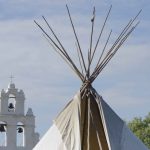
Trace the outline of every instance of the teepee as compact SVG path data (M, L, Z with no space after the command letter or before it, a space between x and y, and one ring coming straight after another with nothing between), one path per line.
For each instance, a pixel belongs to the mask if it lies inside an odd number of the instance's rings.
M63 58L83 83L80 89L70 102L66 106L58 115L54 121L53 125L43 137L33 150L148 150L144 144L131 132L124 122L110 107L96 91L92 86L93 82L101 72L116 53L129 36L140 22L136 21L141 11L132 19L128 23L121 32L115 41L109 49L107 47L111 36L112 30L109 34L105 44L94 68L91 67L96 52L101 38L111 11L112 6L110 7L105 19L103 25L101 29L95 46L93 46L93 35L95 16L95 7L93 10L93 16L91 20L91 32L89 48L88 53L88 58L86 62L82 51L71 16L68 6L66 6L68 14L71 24L77 45L77 49L78 59L80 66L78 67L73 61L71 57L60 41L55 33L52 28L44 17L43 18L45 22L49 28L54 38L47 33L41 25L35 21L37 25L42 31L44 35L51 45L56 52Z

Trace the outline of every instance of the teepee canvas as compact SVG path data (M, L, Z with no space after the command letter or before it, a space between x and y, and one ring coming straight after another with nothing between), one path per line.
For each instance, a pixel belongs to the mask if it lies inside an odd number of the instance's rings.
M55 40L36 22L35 22L38 26L43 32L56 52L58 52L61 56L82 81L82 86L74 97L58 115L54 121L53 125L43 137L33 150L148 150L144 144L131 132L122 119L120 119L117 115L103 99L96 91L92 86L93 81L94 81L121 46L139 23L135 21L140 13L140 12L132 19L129 22L122 31L114 43L111 48L110 47L104 56L104 52L106 51L107 47L112 31L110 31L108 37L101 54L94 69L92 71L91 65L93 61L96 50L100 40L108 18L111 10L111 6L105 19L97 41L95 47L93 47L93 32L95 16L95 7L93 10L93 17L91 20L92 25L91 34L91 40L88 52L88 60L86 63L85 61L76 32L68 7L66 6L70 21L72 26L76 41L77 45L77 51L79 60L80 68L74 63L64 47L53 30L44 17L43 18L46 23L54 36Z

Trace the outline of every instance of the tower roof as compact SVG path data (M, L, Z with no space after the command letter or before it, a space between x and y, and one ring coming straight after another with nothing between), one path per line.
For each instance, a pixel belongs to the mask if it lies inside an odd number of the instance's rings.
M10 83L8 86L9 89L15 89L15 84L14 83Z
M126 25L118 36L114 43L108 48L108 44L112 33L112 29L108 35L101 52L97 58L95 54L98 50L98 44L99 44L111 10L112 6L110 8L107 14L95 45L93 43L93 37L95 14L95 6L93 12L93 16L91 22L91 33L90 37L89 48L87 51L88 56L87 59L84 59L84 55L80 45L79 41L72 18L68 6L66 6L69 18L73 31L77 48L78 63L77 65L77 61L73 61L73 56L71 56L58 38L54 31L47 21L44 16L43 18L46 24L50 30L52 34L50 34L40 25L35 21L37 25L42 31L44 35L53 48L67 63L80 79L83 84L78 94L74 97L72 101L68 103L55 120L54 124L39 143L33 150L42 150L40 149L49 150L50 147L54 150L64 149L62 150L92 150L90 149L99 150L134 150L132 149L141 150L148 150L143 143L136 138L131 131L127 128L125 124L112 110L103 100L92 87L92 84L98 76L110 61L139 23L140 22L136 20L141 11L133 18Z

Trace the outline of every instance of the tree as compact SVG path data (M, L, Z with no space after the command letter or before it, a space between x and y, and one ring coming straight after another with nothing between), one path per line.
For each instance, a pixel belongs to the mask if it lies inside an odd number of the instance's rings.
M150 111L149 113L143 120L141 117L137 117L133 119L133 120L128 123L128 125L131 130L149 149L150 147Z

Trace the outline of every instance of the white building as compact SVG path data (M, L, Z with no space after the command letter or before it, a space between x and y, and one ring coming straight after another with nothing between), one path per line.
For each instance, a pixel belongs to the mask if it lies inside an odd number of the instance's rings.
M23 90L19 90L16 88L14 83L10 83L7 90L2 89L1 93L0 94L0 150L32 150L32 148L36 145L39 140L39 134L35 132L35 116L34 116L31 108L28 108L28 110L26 114L25 114L24 110L25 96Z

